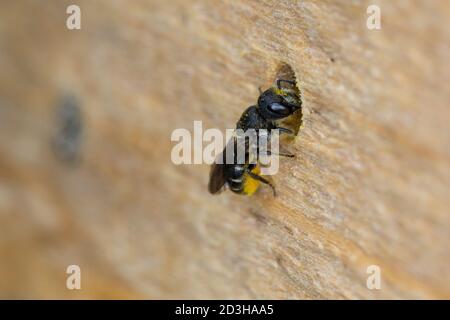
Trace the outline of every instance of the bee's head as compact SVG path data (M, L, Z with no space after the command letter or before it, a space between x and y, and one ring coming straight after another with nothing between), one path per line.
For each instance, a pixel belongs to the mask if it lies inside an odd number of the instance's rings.
M284 118L290 115L298 108L289 103L284 99L282 95L278 94L272 89L268 89L261 94L258 99L258 109L261 115L267 120L276 120Z

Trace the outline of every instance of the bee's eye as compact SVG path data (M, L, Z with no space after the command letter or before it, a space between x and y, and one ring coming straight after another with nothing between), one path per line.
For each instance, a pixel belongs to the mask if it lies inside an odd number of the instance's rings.
M268 109L276 114L282 115L286 115L286 116L290 114L291 113L290 108L287 107L281 104L277 103L273 103L269 105Z

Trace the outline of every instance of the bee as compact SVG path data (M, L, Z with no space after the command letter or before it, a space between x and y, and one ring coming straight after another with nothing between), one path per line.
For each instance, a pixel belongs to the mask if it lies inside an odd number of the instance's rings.
M222 190L227 186L232 191L238 194L251 195L258 189L261 183L268 185L272 188L274 196L276 196L276 191L274 185L268 180L260 175L260 164L251 162L253 157L252 148L246 140L244 143L237 141L236 137L233 137L218 157L222 161L216 161L211 168L208 189L211 194L215 194ZM301 108L301 99L295 88L295 82L290 80L278 79L275 86L263 92L261 92L256 105L251 106L244 111L236 125L236 129L246 130L253 129L258 133L260 129L266 129L269 134L271 129L278 129L280 133L295 134L292 130L279 126L277 122L280 120L288 117ZM237 160L238 151L242 151L245 156L244 163L240 164ZM227 154L232 152L234 153L234 160L231 164L226 162ZM294 88L285 88L280 84L287 83ZM291 154L278 153L282 156L293 157Z

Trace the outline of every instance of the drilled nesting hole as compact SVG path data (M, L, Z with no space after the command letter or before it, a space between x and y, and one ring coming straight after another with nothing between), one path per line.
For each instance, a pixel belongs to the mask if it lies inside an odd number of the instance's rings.
M300 101L302 101L301 93L299 89L299 83L294 71L290 65L285 63L281 63L277 68L274 81L278 79L283 79L293 81L297 84L295 86L287 84L282 84L288 86L289 88L295 91L298 96ZM285 127L294 131L295 135L294 137L285 137L288 139L292 139L297 136L302 124L302 107L293 114L287 118L279 122L284 127Z

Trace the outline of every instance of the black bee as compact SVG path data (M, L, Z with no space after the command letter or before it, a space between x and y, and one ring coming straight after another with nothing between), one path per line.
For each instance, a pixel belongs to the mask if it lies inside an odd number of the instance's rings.
M258 188L261 183L268 184L272 189L275 196L276 194L275 188L270 181L259 175L260 171L260 164L250 162L253 156L251 148L246 140L245 143L240 142L234 137L227 145L219 156L220 161L216 161L211 168L208 188L210 193L215 194L222 190L227 185L231 191L239 194L252 195ZM236 129L241 129L245 131L249 129L254 129L258 132L261 129L271 130L276 129L284 133L293 134L292 130L278 126L276 121L286 118L301 108L301 100L299 95L295 88L295 82L290 80L278 79L275 86L261 93L258 99L256 106L252 106L246 109L237 123ZM245 163L239 164L236 157L238 150L243 151L245 155ZM234 152L234 160L231 164L226 162L227 153ZM294 87L292 88L285 88L280 85L284 82ZM293 155L280 153L279 155L288 156L292 157Z

